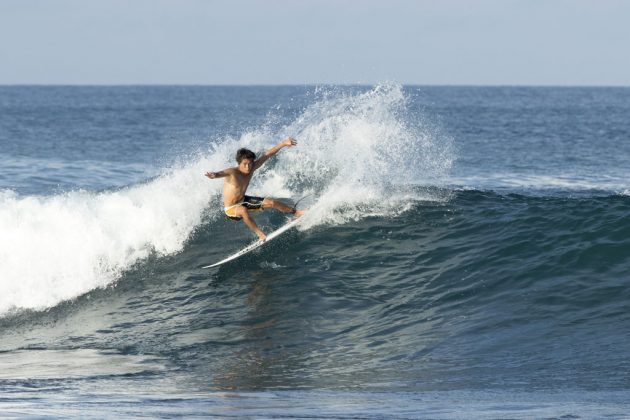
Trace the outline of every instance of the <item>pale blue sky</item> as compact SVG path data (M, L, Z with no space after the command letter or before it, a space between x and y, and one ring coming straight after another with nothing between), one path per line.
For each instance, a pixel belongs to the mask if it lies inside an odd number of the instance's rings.
M541 85L630 85L630 0L209 0L0 0L0 84L272 84L373 83L392 81L407 84Z

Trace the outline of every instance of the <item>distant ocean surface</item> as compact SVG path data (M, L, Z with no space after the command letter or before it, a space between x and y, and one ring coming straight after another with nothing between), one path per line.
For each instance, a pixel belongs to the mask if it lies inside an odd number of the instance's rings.
M110 417L471 418L630 418L630 88L470 87L383 86L194 87L120 87L0 86L0 416ZM255 238L243 224L227 220L222 213L222 180L210 180L202 174L234 165L234 152L241 146L261 153L287 136L296 137L299 146L281 151L256 174L248 193L299 202L310 209L299 228L240 260L215 269L201 269L250 243ZM287 219L268 210L255 218L268 233Z

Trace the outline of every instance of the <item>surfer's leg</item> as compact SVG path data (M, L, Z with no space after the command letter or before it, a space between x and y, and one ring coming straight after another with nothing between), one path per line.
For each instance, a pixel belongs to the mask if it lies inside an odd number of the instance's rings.
M284 213L289 213L294 214L299 217L305 213L304 210L297 210L280 201L271 199L269 198L265 198L262 203L262 206L265 210L267 208L271 208L275 209Z
M243 222L262 240L266 240L266 236L251 217L247 209L243 206L238 206L240 207L235 208L234 212L237 216L242 217Z

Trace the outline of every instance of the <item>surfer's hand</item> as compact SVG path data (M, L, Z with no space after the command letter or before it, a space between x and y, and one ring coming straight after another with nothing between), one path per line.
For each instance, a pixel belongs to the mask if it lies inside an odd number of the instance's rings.
M283 141L282 145L285 146L290 147L295 146L297 145L297 141L294 139L290 137L289 137Z
M215 179L217 175L215 172L208 172L204 175L207 177L211 179Z

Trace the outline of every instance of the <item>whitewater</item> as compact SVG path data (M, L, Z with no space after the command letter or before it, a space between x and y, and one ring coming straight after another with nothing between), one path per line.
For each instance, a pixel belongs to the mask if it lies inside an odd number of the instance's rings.
M405 99L400 86L385 86L357 95L342 95L310 105L296 120L276 130L265 128L245 132L238 138L221 138L189 161L179 163L178 167L165 169L164 173L137 185L98 192L81 190L50 196L21 196L6 188L0 197L0 227L3 233L0 245L0 314L19 309L45 309L99 287L106 287L116 281L124 271L153 253L168 255L180 252L191 234L202 222L217 218L217 196L223 188L219 182L211 183L199 175L212 168L217 170L234 165L233 152L242 146L263 152L288 134L299 138L301 146L261 170L251 188L264 196L294 197L316 195L317 199L303 225L305 229L324 223L339 223L367 216L401 212L410 202L408 195L388 193L389 186L443 180L453 159L447 144L437 147L432 138L398 114L404 112ZM359 205L369 207L368 211L351 209Z

